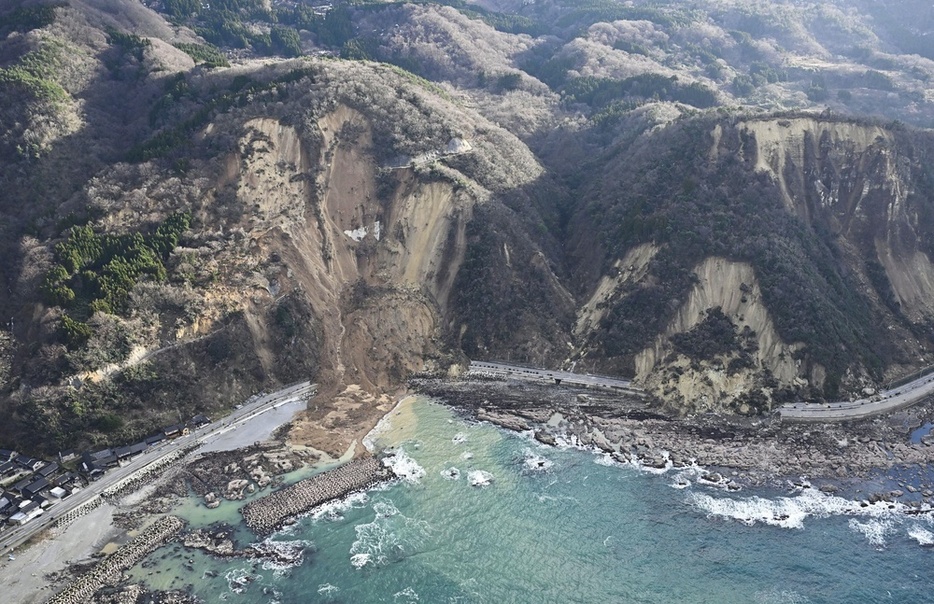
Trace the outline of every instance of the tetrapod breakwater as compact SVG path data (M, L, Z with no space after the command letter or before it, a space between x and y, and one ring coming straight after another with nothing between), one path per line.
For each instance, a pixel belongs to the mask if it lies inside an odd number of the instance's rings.
M136 537L118 549L115 553L98 563L93 569L77 578L61 592L50 599L46 604L86 604L97 590L106 585L116 582L123 572L139 563L145 556L164 544L182 529L184 521L175 516L165 516L157 520Z
M308 511L322 504L370 487L394 477L393 472L374 457L359 458L332 470L318 474L246 505L240 511L248 527L258 534L266 534L276 529L288 519Z

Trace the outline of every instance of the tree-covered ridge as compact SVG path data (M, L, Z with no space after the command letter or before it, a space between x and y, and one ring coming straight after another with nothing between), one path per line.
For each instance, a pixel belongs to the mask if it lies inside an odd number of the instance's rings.
M0 37L4 37L11 32L17 32L24 33L45 27L53 23L56 18L56 9L67 5L63 2L54 2L54 3L25 6L19 6L7 13L0 16Z
M229 67L230 63L220 50L215 46L190 43L176 43L175 47L189 55L194 60L196 64L202 64L209 68L218 67Z
M190 224L191 216L187 213L174 213L162 222L150 236L137 233L117 235L95 233L91 226L75 226L71 228L68 239L55 245L56 264L47 272L42 288L48 303L66 308L73 317L63 316L63 327L70 345L75 346L82 344L91 334L86 324L79 322L95 312L118 314L126 312L126 304L130 292L137 282L147 276L156 281L163 281L166 277L165 262Z

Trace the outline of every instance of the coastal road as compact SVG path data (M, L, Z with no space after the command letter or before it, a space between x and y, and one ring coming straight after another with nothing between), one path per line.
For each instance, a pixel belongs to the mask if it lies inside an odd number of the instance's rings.
M311 396L316 391L317 385L307 381L292 385L275 392L251 399L220 420L201 427L188 435L164 442L157 446L149 448L145 452L118 468L114 468L84 489L47 509L44 514L20 527L10 528L0 533L0 555L5 555L36 534L53 526L56 521L73 510L97 497L109 487L116 485L122 480L174 453L190 448L197 448L206 442L237 428L262 414L294 401Z
M557 371L492 362L471 360L470 371L480 371L514 378L538 381L551 381L562 384L568 384L589 387L597 387L627 391L637 393L644 392L639 388L633 386L631 381L612 377Z
M898 387L882 391L872 397L855 400L826 403L811 403L801 402L780 406L778 410L782 420L805 422L843 421L863 418L890 412L916 403L925 397L934 394L934 375L925 375L913 381Z

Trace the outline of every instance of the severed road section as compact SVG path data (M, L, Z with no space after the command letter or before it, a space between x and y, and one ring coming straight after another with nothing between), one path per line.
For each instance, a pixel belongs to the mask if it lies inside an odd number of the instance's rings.
M5 555L35 535L54 526L58 522L82 506L91 504L109 489L119 488L121 484L139 474L144 473L170 456L198 449L203 444L214 440L259 416L287 404L310 397L317 390L317 385L307 381L286 387L280 390L248 401L224 418L204 426L186 435L150 448L121 467L113 469L81 491L52 506L42 515L24 525L0 532L0 555Z

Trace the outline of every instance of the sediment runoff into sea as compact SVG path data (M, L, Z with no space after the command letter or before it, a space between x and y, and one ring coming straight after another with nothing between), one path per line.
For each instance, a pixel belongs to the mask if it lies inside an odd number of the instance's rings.
M256 549L257 555L218 556L174 542L164 546L128 572L130 580L143 582L151 589L188 591L203 602L284 603L319 601L358 602L923 602L934 587L930 572L934 527L931 517L882 500L871 504L819 491L801 480L781 488L732 490L704 480L704 468L659 469L621 463L602 452L559 441L554 447L539 443L528 434L505 431L487 423L468 420L447 406L412 396L398 405L366 440L398 479L317 507L271 535L256 536L240 525L235 530L242 550ZM180 505L177 516L195 507Z

